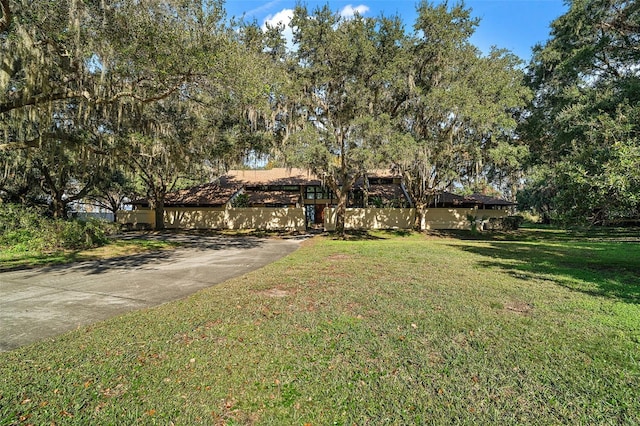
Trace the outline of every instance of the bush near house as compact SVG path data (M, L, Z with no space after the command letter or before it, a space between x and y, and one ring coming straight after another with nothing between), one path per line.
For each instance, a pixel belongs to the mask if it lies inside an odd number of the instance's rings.
M487 229L490 230L515 231L521 226L524 221L524 217L517 215L515 216L499 217L493 218L489 218L488 223Z
M27 251L52 252L63 250L79 250L104 245L107 241L107 237L117 229L115 225L98 220L80 221L76 220L70 221L49 219L40 208L9 204L0 204L0 247L7 250L22 252Z

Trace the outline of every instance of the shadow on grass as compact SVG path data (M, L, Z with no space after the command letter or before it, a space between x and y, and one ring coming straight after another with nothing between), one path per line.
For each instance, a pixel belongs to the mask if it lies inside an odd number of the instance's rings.
M469 230L435 230L427 231L428 236L439 238L452 238L460 240L487 241L497 241L568 242L572 241L579 242L610 242L633 243L640 243L640 228L635 227L629 228L585 228L563 229L548 227L538 227L534 228L523 228L513 231L491 231L473 232Z
M168 250L152 251L139 254L113 258L90 262L84 262L76 267L91 274L99 274L110 270L123 269L127 270L152 267L164 263L175 261L189 256L190 251L246 250L262 246L265 242L256 236L245 235L235 236L202 232L163 232L161 233L149 234L146 238L180 244L178 250Z
M454 245L465 251L489 258L478 262L481 267L498 268L517 278L528 280L541 279L551 281L571 290L593 295L617 299L631 303L640 303L640 244L634 243L614 242L580 243L565 241L488 241L489 245Z
M333 231L325 233L330 236L333 240L352 241L382 240L386 238L379 236L375 235L365 230L346 230L343 236L339 232Z
M404 238L416 235L421 235L411 230L397 229L389 229L387 230L347 230L344 236L342 236L338 233L334 231L330 232L325 232L325 235L328 235L335 240L354 241L381 240L396 238Z

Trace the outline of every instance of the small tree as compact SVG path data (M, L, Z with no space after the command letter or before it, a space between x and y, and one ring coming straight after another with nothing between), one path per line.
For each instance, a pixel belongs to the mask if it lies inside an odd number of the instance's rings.
M118 218L117 215L123 204L127 201L135 197L138 191L132 176L120 167L119 169L114 169L105 174L104 178L100 181L89 195L87 199L91 204L100 208L110 211L113 215L113 221L117 222Z

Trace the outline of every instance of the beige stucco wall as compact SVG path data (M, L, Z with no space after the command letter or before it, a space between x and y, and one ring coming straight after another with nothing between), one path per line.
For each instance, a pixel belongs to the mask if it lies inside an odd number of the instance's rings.
M165 208L164 218L165 227L169 229L225 229L225 213L224 208L210 208L186 207L184 208Z
M469 215L475 217L477 221L477 229L482 229L482 223L492 217L505 217L510 213L506 210L488 210L468 208L431 208L426 211L423 229L429 230L448 229L471 229L471 224L467 217Z
M415 209L383 208L346 208L345 225L345 229L408 229L412 228L415 218ZM335 230L336 208L327 208L325 211L325 220L324 225L326 230Z
M143 224L147 224L151 227L155 227L155 221L154 210L148 209L138 209L140 210L127 211L121 210L117 212L117 222L121 224L131 224L135 227Z
M477 211L476 209L436 208L432 208L426 210L422 229L430 230L447 229L470 229L471 227L470 223L467 219L467 215L471 215L476 216Z
M306 228L305 208L168 208L165 211L165 227L172 229L253 229L276 230L294 230L303 232ZM416 209L373 208L363 209L356 208L346 210L345 225L346 229L411 229L415 221ZM466 215L476 216L478 229L482 229L482 223L492 217L506 217L510 213L506 210L459 209L447 208L427 208L423 228L428 230L449 229L470 229L471 225ZM134 225L147 224L154 226L154 211L149 209L118 212L118 222L124 224L130 223ZM336 208L326 208L324 228L330 231L335 229Z
M166 208L164 216L165 227L169 229L254 229L277 230L291 230L304 231L306 228L304 208L201 208L195 207L187 208ZM154 210L136 210L129 212L122 211L118 213L118 222L124 224L130 223L135 225L145 223L154 224Z
M411 229L415 223L416 209L346 209L345 229ZM467 214L477 218L478 229L481 229L481 223L492 217L504 217L510 213L506 210L462 209L446 208L428 208L421 228L426 230L449 229L471 229L471 224L467 218ZM325 213L325 229L330 231L335 229L336 208L326 208Z
M277 230L285 230L306 231L306 222L305 213L303 208L279 208L257 207L255 208L230 208L226 210L226 227L229 229L254 229Z

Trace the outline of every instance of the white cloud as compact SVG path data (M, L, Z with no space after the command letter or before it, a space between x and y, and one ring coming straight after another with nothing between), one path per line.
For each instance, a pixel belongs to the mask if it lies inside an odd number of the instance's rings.
M294 9L284 9L273 15L268 15L264 20L263 25L263 29L266 29L266 25L268 24L273 27L277 26L277 25L281 24L287 27L293 17Z
M354 7L350 4L348 4L340 11L340 15L344 18L352 18L356 13L360 15L363 15L371 9L367 6L362 4Z
M284 29L283 34L285 38L287 47L290 51L293 46L293 32L289 25L293 17L294 11L293 9L284 9L273 15L268 15L264 20L262 27L263 31L265 30L268 23L271 27L275 27L279 25L284 25Z
M293 9L283 9L276 13L266 16L262 25L263 32L268 24L273 27L280 25L284 26L283 34L285 38L287 47L290 51L294 48L293 43L293 30L289 26L290 23L293 17L294 11ZM356 6L349 4L340 10L340 16L345 19L349 19L355 16L355 14L363 15L371 9L367 6L363 4Z

